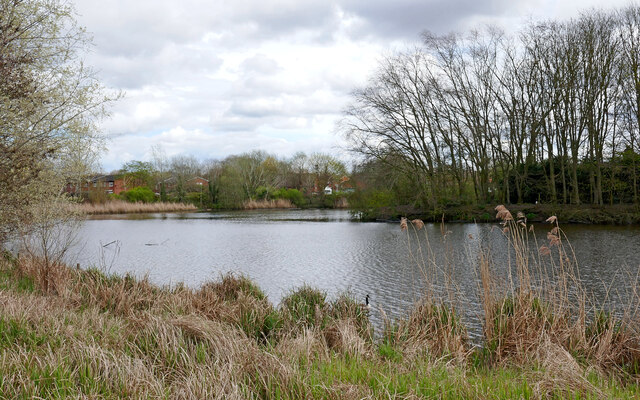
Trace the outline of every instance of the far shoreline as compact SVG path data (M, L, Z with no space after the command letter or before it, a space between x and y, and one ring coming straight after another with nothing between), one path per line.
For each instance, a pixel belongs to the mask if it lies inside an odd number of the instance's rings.
M526 218L528 222L541 223L545 222L548 217L555 216L564 224L613 225L640 225L640 205L628 204L622 204L598 206L589 204L583 205L541 204L510 204L509 208L515 217L520 212ZM366 222L376 221L381 222L392 222L399 221L402 216L411 219L420 219L425 222L466 223L497 223L495 205L459 205L457 206L439 206L431 210L425 210L407 206L400 206L362 212L360 220Z
M428 211L416 209L409 206L372 210L357 216L359 211L340 208L273 207L242 209L198 209L197 207L178 203L163 203L135 204L131 206L111 213L106 207L99 212L84 213L92 219L107 219L111 217L139 215L141 216L159 213L198 213L276 211L305 210L347 210L353 213L353 220L361 222L398 222L403 216L412 219L419 219L431 223L496 223L495 212L495 206L475 206L471 205L443 207ZM520 204L509 206L515 217L520 211L530 223L543 223L551 216L555 216L565 224L586 225L609 225L632 226L640 225L640 205L608 205L602 206L586 205ZM161 208L157 206L164 204Z

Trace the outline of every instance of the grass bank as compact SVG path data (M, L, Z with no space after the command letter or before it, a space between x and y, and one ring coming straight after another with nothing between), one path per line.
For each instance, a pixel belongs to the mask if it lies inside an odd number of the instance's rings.
M549 216L555 216L565 223L623 225L640 224L640 205L627 204L623 205L606 205L602 206L584 205L538 204L521 204L508 206L514 212L521 212L528 217L529 222L544 222ZM411 219L419 218L425 221L434 222L441 222L444 217L444 222L495 222L494 206L470 205L461 205L459 206L440 206L430 210L419 209L409 206L386 207L379 209L372 209L362 213L363 219L368 221L383 220L398 220L403 216L407 216Z
M139 202L135 203L131 203L120 200L113 200L105 203L94 204L88 203L81 203L76 206L80 212L90 215L103 214L145 213L174 212L181 212L196 211L199 209L192 204L176 203L166 203L162 202L152 203L143 203Z
M36 259L4 257L0 262L0 398L142 398L299 399L475 398L498 399L527 398L638 398L640 394L640 338L635 297L627 312L614 313L590 304L571 271L572 265L560 227L554 220L545 243L531 245L526 236L530 229L523 215L515 218L503 207L498 209L505 238L505 250L512 254L513 270L506 279L495 272L489 252L483 253L477 264L483 321L482 345L473 346L455 300L455 286L437 281L448 266L432 263L431 251L420 220L401 222L410 246L407 254L420 265L427 280L424 296L402 320L388 321L383 332L373 337L368 308L346 295L331 300L314 288L302 287L292 292L275 308L256 285L244 277L225 276L194 289L180 285L171 288L154 286L145 279L108 275L94 269L80 270ZM439 296L434 288L447 286L453 296Z

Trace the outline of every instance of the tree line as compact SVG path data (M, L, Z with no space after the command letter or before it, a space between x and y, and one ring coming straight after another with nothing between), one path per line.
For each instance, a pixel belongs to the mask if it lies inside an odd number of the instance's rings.
M352 103L347 107L341 129L348 139L353 151L363 156L365 166L384 165L414 188L405 200L425 207L452 203L531 202L612 204L638 202L638 180L640 164L640 7L630 6L612 11L590 10L571 20L530 22L512 36L492 27L440 36L425 32L419 46L385 58L367 85L353 92Z
M157 200L191 203L204 208L241 208L245 202L255 200L287 199L297 206L315 205L320 206L333 206L335 198L324 196L324 189L329 185L333 190L350 188L352 184L346 177L348 173L344 163L339 159L327 153L315 153L308 155L302 152L297 153L289 158L282 158L264 151L257 150L237 155L232 155L220 160L213 159L202 161L191 155L178 155L168 158L160 145L152 147L150 161L128 161L116 174L122 176L126 183L127 188L135 189L135 200L139 200L137 194L142 192L137 188L145 188L148 194L158 193ZM108 199L103 194L102 198L93 196L92 201L104 201ZM204 178L208 183L201 181L195 181L196 178Z

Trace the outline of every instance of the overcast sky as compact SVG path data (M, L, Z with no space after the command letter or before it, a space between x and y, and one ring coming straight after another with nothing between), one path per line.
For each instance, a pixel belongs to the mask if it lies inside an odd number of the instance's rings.
M586 8L601 5L599 0L317 0L180 0L75 0L79 21L94 37L94 48L85 61L96 69L101 80L107 87L122 90L126 96L112 108L112 116L100 126L109 139L108 151L102 158L103 170L112 170L131 160L150 160L150 146L161 143L168 156L191 153L200 159L217 158L259 149L287 157L298 151L339 153L342 140L335 132L335 125L354 87L364 85L382 56L416 44L423 30L439 33L462 31L489 23L511 30L530 18L570 18ZM628 0L608 0L607 7L626 5Z

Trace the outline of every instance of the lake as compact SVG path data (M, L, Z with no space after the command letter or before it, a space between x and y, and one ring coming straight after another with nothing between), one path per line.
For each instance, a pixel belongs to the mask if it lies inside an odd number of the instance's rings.
M86 267L95 266L114 274L132 273L137 276L147 275L152 282L162 285L170 285L181 281L194 288L209 280L216 280L224 273L244 274L257 283L275 305L292 290L305 284L326 291L330 299L347 290L363 302L366 294L371 296L373 324L378 328L382 325L381 309L388 317L395 318L404 315L423 292L425 280L422 269L426 255L428 238L437 266L452 276L451 285L455 287L455 300L462 305L472 336L480 335L477 269L480 247L489 248L499 274L505 276L508 261L507 242L498 224L448 224L444 228L439 224L427 224L420 232L401 231L399 223L364 223L351 221L349 212L342 210L258 210L254 211L171 214L122 215L93 217L83 224L71 262ZM580 276L588 290L593 292L597 298L616 303L624 302L624 295L617 294L633 286L640 266L640 226L607 226L567 225L562 227L576 254ZM538 233L538 246L545 243L549 225L537 225L534 230ZM445 293L442 279L436 289Z

